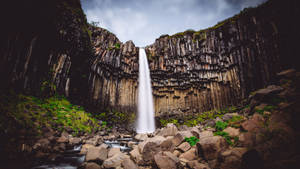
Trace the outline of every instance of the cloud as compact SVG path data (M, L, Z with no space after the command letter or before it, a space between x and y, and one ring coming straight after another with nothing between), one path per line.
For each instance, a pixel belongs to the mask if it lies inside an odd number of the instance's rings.
M93 21L100 22L99 26L107 29L116 34L119 39L124 42L132 39L137 46L145 46L154 42L156 38L163 34L172 34L190 29L198 30L206 28L214 25L218 22L236 14L245 7L251 6L255 6L265 0L151 0L102 0L82 0L83 8L87 16L89 22Z

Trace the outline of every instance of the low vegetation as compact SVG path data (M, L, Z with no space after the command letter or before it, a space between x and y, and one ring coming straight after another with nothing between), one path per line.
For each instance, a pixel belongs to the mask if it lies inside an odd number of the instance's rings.
M189 137L185 137L185 141L189 143L191 147L192 146L196 145L196 143L200 141L199 140L197 137L193 136L190 137L188 138Z
M9 125L17 125L23 128L30 129L36 132L36 134L40 134L44 128L50 128L61 131L68 130L66 131L70 132L75 135L82 133L91 133L96 131L105 126L102 121L102 125L92 114L85 111L83 107L76 105L71 104L67 99L62 96L56 95L52 97L41 99L33 96L29 96L21 94L11 94L9 95L2 95L0 98L0 108L1 112L0 123L0 130L11 129L15 127ZM8 121L4 119L9 119Z

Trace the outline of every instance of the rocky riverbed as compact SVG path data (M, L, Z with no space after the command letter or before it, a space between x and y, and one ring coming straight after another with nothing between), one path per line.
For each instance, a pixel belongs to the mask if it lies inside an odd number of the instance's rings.
M49 132L45 134L46 137L39 140L31 148L24 146L24 149L32 149L40 164L46 161L62 158L62 157L70 147L81 145L77 155L82 155L82 162L76 167L88 169L114 168L123 169L149 168L170 169L182 168L201 169L236 169L241 168L245 169L262 168L295 168L299 159L299 126L298 122L299 116L296 110L299 110L298 102L300 93L296 86L299 86L300 73L293 70L287 70L277 74L279 82L254 92L245 102L247 104L244 109L233 113L228 113L223 116L207 123L199 124L193 127L179 126L170 123L165 127L157 129L153 134L120 133L116 130L106 131L101 131L94 135L84 135L80 137L74 137L66 132L62 132L59 136L55 136L55 132ZM193 146L186 138L194 137L198 139Z

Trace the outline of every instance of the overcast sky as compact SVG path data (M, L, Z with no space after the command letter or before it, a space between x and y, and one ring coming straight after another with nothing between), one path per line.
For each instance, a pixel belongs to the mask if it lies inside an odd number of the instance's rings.
M161 34L168 34L170 35L190 29L198 30L207 28L214 25L218 22L223 20L236 14L245 7L255 6L267 0L81 0L83 8L89 22L94 21L99 22L99 26L107 29L117 35L117 36L123 43L131 39L137 46L141 47L152 44Z

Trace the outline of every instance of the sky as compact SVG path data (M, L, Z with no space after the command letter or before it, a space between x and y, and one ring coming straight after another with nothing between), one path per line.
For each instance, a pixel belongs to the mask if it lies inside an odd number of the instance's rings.
M81 0L82 6L89 22L99 22L98 26L106 29L115 34L123 42L131 40L139 47L143 47L152 44L159 37L164 34L168 34L170 35L187 30L187 29L200 30L210 27L225 19L230 17L238 13L246 7L254 7L267 0Z

